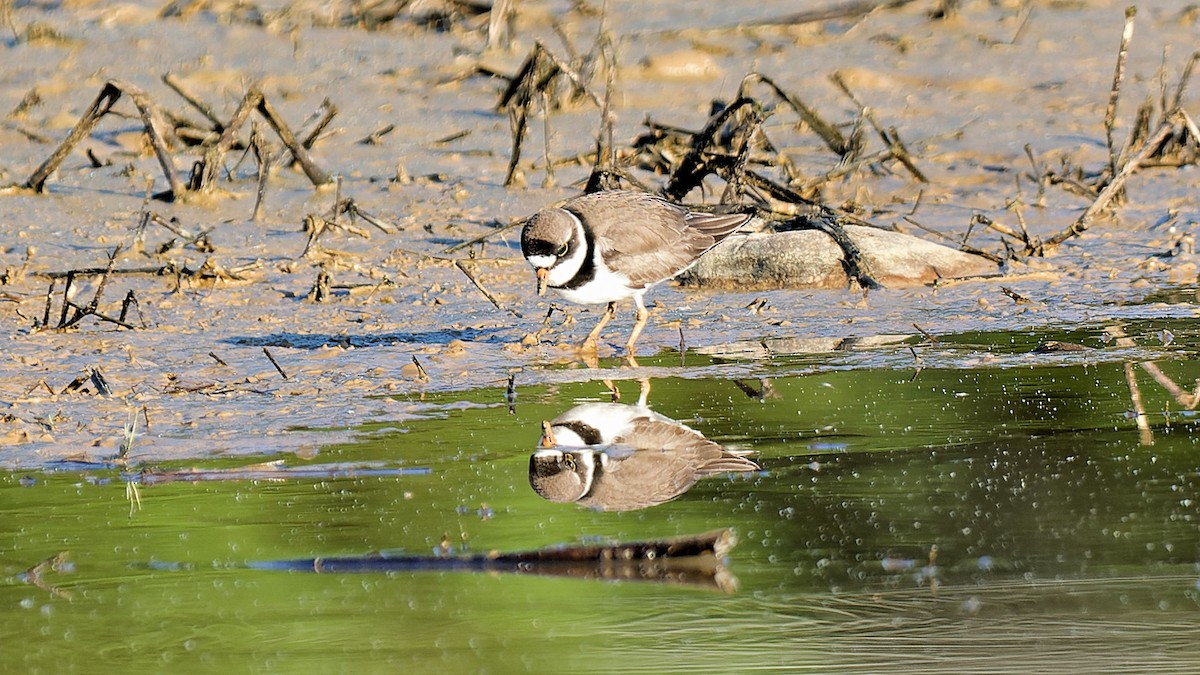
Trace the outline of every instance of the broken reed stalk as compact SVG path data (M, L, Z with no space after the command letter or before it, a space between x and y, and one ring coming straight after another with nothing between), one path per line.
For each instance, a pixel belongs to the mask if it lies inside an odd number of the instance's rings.
M494 0L489 12L487 36L485 44L485 51L495 49L508 50L511 46L511 25L515 7L515 0Z
M90 313L95 312L98 307L100 299L111 277L115 264L115 260L122 247L118 245L109 256L109 260L104 273L101 277L94 295L92 299L84 309L84 311Z
M1134 409L1135 423L1139 431L1140 444L1144 446L1154 445L1153 431L1150 427L1132 363L1126 362L1124 366L1124 373L1130 393L1130 398Z
M258 224L261 220L261 209L265 199L274 156L269 147L258 137L257 142L252 145L257 162L258 176L255 201L252 213L252 221Z
M103 85L100 92L64 140L49 157L32 173L23 186L39 193L44 192L47 179L58 169L74 147L92 131L101 118L110 112L122 95L127 96L134 104L138 111L145 130L170 187L170 193L163 196L169 200L181 195L184 189L163 138L157 112L145 93L137 87L125 82L110 80Z
M599 98L588 89L585 79L575 68L552 53L541 41L537 41L497 103L497 111L508 111L513 140L504 186L510 186L514 179L531 112L537 103L541 102L541 115L549 117L549 96L557 79L561 76L571 82L577 95L585 95L598 106L603 105Z
M474 245L492 237L516 228L525 226L526 218L521 218L499 226L494 229L470 239L448 247L441 251L442 254L449 254Z
M615 116L612 112L612 100L615 89L615 77L616 65L611 40L607 34L602 32L601 42L597 46L607 65L606 72L605 91L600 114L600 129L597 134L595 147L596 159L584 189L585 194L605 190L620 188L617 165L617 152L614 140L614 132Z
M464 274L489 302L494 305L497 309L508 311L516 317L521 318L521 314L515 310L504 306L496 299L494 295L483 286L476 275L463 260L454 260L455 266Z
M802 11L780 17L749 22L741 25L748 26L775 26L798 25L866 15L875 11L898 8L914 2L914 0L849 0L849 1L818 9Z
M136 327L126 322L125 319L130 302L130 294L126 295L120 318L114 318L99 312L99 302L114 271L115 259L122 248L118 246L111 254L107 267L100 271L92 270L102 275L94 295L87 305L78 305L70 300L70 294L76 274L80 271L71 271L66 273L66 281L63 292L63 301L56 330L64 330L76 325L86 316L94 316L99 319L134 331ZM49 327L50 306L52 302L54 281L52 276L47 298L47 304L41 328ZM132 300L136 304L136 297ZM72 308L74 313L69 313Z
M355 218L361 218L369 224L386 234L394 234L403 230L404 228L389 222L362 209L353 198L340 199L340 196L332 209L330 217L335 219L342 214L350 215L352 224ZM363 232L357 228L352 229L355 233ZM340 177L338 178L340 195ZM369 237L359 234L365 238Z
M1080 235L1089 229L1096 217L1105 210L1122 190L1130 177L1162 144L1175 129L1174 118L1177 113L1172 113L1160 126L1153 136L1146 140L1141 149L1124 163L1088 208L1067 228L1046 240L1034 248L1032 255L1045 256L1051 253L1061 244L1069 239Z
M305 137L301 142L301 146L307 150L312 148L320 136L332 121L338 112L337 107L326 97L316 111L321 114L313 128Z
M262 349L262 351L284 380L288 380L289 377L265 345Z
M1005 257L966 244L965 241L959 241L952 238L943 233L926 226L910 216L903 216L904 221L920 229L925 232L933 235L958 247L961 251L982 257L998 264L1005 263Z
M705 176L714 171L706 158L709 148L714 145L714 139L717 133L736 112L744 107L762 107L754 98L742 96L732 102L722 110L710 117L704 128L693 137L691 148L671 176L666 186L662 189L662 193L673 201L680 201L693 189L701 184Z
M214 131L221 133L224 128L224 124L218 117L213 109L185 88L183 84L172 73L167 73L162 76L163 82L208 120L212 126Z
M752 105L750 110L748 119L739 124L735 132L733 165L725 176L726 186L720 200L720 204L732 204L741 200L743 189L742 185L754 137L760 130L768 114L763 109L761 105Z
M236 142L238 132L252 112L257 111L270 125L314 186L326 185L334 181L329 174L316 165L303 145L297 141L291 129L278 114L267 98L256 85L250 87L217 142L206 150L201 165L201 170L198 175L193 175L191 188L202 191L211 191L218 180L224 157Z
M506 171L505 179L503 184L506 188L512 186L520 158L521 150L527 129L528 113L526 106L517 106L509 110L510 129L512 134L512 143L510 153L510 159Z
M781 87L772 79L760 73L752 72L743 79L742 90L751 82L758 81L769 87L775 94L792 108L806 125L816 133L831 151L844 158L850 153L852 146L835 126L827 122L814 110L797 97Z
M430 378L427 372L417 358L415 354L411 358L411 362L416 368L418 379L422 382L429 383Z
M1125 68L1128 52L1128 47L1133 35L1136 7L1130 6L1125 11L1125 21L1113 77L1110 93L1105 112L1104 123L1107 147L1110 155L1110 169L1113 176L1117 173L1119 162L1119 150L1115 147L1114 136L1115 119L1119 98L1121 85L1124 79Z
M301 166L305 174L315 186L324 185L332 182L331 176L315 164L308 152L296 139L291 129L277 112L266 97L259 93L260 100L256 106L259 112L273 128L285 146L291 151L294 158Z
M890 126L885 129L876 119L871 109L859 101L841 74L835 71L829 76L832 82L859 108L860 114L874 129L891 152L892 157L901 163L917 181L928 184L928 179L916 165L894 126Z

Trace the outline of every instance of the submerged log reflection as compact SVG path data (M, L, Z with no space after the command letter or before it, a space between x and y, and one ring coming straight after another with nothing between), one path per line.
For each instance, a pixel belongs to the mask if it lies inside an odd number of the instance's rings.
M617 544L565 545L529 551L503 553L495 551L471 555L435 555L425 556L376 553L359 556L272 561L250 563L250 567L256 569L334 573L360 573L438 571L458 571L527 574L602 580L647 581L708 587L727 593L736 590L736 580L724 565L724 558L736 542L732 530L723 529L700 534Z

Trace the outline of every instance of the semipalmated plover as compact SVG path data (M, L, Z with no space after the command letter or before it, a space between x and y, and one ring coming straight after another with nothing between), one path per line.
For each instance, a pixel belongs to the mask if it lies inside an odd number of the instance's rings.
M650 193L617 190L593 193L574 198L559 206L543 209L528 219L522 232L522 250L525 258L537 270L537 292L542 296L549 287L571 302L582 304L608 303L604 314L584 342L584 348L594 348L601 330L613 316L615 301L633 297L638 314L626 347L630 353L648 318L642 295L655 284L673 278L693 265L700 256L748 222L751 215L740 213L717 214L692 211Z
M590 403L579 406L543 424L541 448L530 457L529 480L534 490L548 501L573 502L598 510L621 511L644 508L666 502L682 494L700 478L720 473L757 471L761 468L752 461L706 438L695 430L643 407L614 403Z

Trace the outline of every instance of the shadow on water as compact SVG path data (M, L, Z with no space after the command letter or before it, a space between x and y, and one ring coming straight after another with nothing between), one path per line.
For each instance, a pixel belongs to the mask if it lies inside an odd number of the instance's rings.
M1026 337L1002 367L938 365L929 346L921 364L845 367L844 352L789 370L784 359L743 377L666 377L613 384L638 403L611 403L611 391L598 379L517 387L515 402L498 389L428 394L439 416L365 426L357 443L326 447L310 460L289 459L290 474L254 473L237 480L187 480L193 467L156 467L180 480L143 481L135 504L116 465L0 476L0 630L26 670L51 669L74 654L97 652L115 669L154 663L194 663L209 669L252 663L265 670L331 670L352 662L366 669L641 671L793 669L826 672L907 672L930 666L949 672L1197 672L1200 668L1200 533L1194 388L1200 372L1175 327L1157 362L1102 359L1130 354L1100 345L1088 356L1031 355L1049 336ZM614 541L656 541L729 528L740 542L724 556L739 590L729 596L678 584L604 583L588 579L493 573L488 559L565 544L602 548ZM326 560L440 559L477 560L471 571L388 569L366 574L301 574L287 564ZM205 470L245 471L232 459L205 460ZM603 370L629 378L666 368ZM570 489L547 488L557 475Z

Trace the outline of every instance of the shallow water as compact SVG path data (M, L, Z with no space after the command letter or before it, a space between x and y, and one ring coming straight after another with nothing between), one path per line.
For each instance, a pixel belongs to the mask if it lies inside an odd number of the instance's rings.
M1138 431L1121 353L1098 350L1073 358L1027 354L1045 336L1014 335L993 345L997 367L848 366L839 353L767 360L754 377L657 377L650 382L649 407L733 450L748 451L763 471L701 478L678 499L645 509L608 512L544 500L531 490L527 470L544 421L584 402L611 400L597 379L519 388L511 414L500 387L426 397L417 420L362 427L355 442L329 447L291 466L338 464L393 469L371 477L140 483L140 507L125 491L136 474L113 468L9 474L0 479L1 606L7 662L26 672L121 671L159 667L293 672L396 669L500 672L542 670L665 672L707 667L729 672L771 668L825 672L906 672L935 663L950 672L1194 672L1200 665L1195 618L1200 605L1195 418L1132 362L1148 425ZM517 551L579 541L651 539L732 527L739 541L725 563L737 589L462 572L319 574L250 569L249 563L391 551L431 555L446 544L456 552ZM1158 362L1163 372L1189 391L1200 370L1176 344ZM65 550L68 564L32 584L24 569ZM186 465L215 470L246 464L216 457ZM617 380L625 406L636 402L639 382ZM594 372L624 376L668 370L652 364L639 371L611 368ZM947 339L987 351L980 335ZM909 354L903 345L874 355Z
M338 193L404 229L392 235L326 235L325 254L306 259L305 215L325 212L335 197L290 169L273 172L261 222L250 219L256 173L244 162L212 201L146 203L164 179L125 103L61 166L44 195L6 195L7 236L0 243L0 468L0 670L23 672L259 671L634 672L787 670L821 672L1199 672L1196 417L1178 400L1196 389L1198 260L1183 238L1197 230L1195 166L1138 171L1119 210L1049 259L1015 264L1004 279L860 293L833 290L720 293L659 287L637 372L610 355L630 317L616 319L597 371L568 361L597 311L548 312L510 235L471 250L481 279L506 308L494 308L452 264L424 259L577 192L594 145L599 110L583 103L532 124L517 188L502 185L510 150L509 118L494 107L511 74L539 38L558 54L589 49L602 19L583 2L521 2L513 51L485 54L478 24L433 30L408 22L381 30L311 25L326 3L264 3L298 10L271 28L243 18L239 3L210 3L189 18L159 18L160 2L14 4L12 30L53 27L61 38L7 40L0 86L2 183L22 182L50 153L110 76L141 86L162 107L194 114L159 79L170 71L227 120L253 80L296 128L327 96L342 112L313 152L321 167L344 178ZM827 185L822 199L912 232L907 216L963 242L976 213L1047 238L1075 220L1088 201L1025 176L1030 162L1086 172L1108 165L1104 121L1125 2L964 2L951 20L930 19L928 2L808 26L738 27L817 3L610 2L606 21L617 39L614 137L625 147L653 122L699 128L714 99L730 100L746 72L762 72L847 131L865 105L902 135L930 184L883 165ZM529 465L546 420L609 396L601 378L616 379L626 405L637 401L640 377L651 379L650 407L761 465L761 471L676 480L677 498L644 509L603 511L544 500L529 486ZM305 573L270 569L288 561L389 551L417 555L528 550L565 543L654 539L723 529L738 535L717 586L467 572ZM121 268L165 264L242 271L212 278L114 277L106 302L136 290L145 330L119 331L89 321L70 333L32 329L47 308L48 273L103 264L119 244ZM1141 1L1114 132L1128 136L1138 103L1176 82L1195 41L1196 13L1171 0ZM804 176L821 176L841 162L783 108L766 127ZM146 209L211 235L212 252L184 246L167 230L136 227ZM68 383L95 368L106 373L113 395L68 391ZM336 277L327 303L304 301L320 270ZM139 423L128 468L111 463L130 422ZM973 228L970 244L1001 253L998 235ZM627 472L642 455L619 450L608 458ZM828 81L835 72L849 83L861 106ZM1051 341L1087 346L1085 351L1039 351ZM514 412L504 398L507 375L517 382ZM392 124L379 144L359 141ZM179 148L180 168L199 157ZM550 181L542 152L559 167Z

